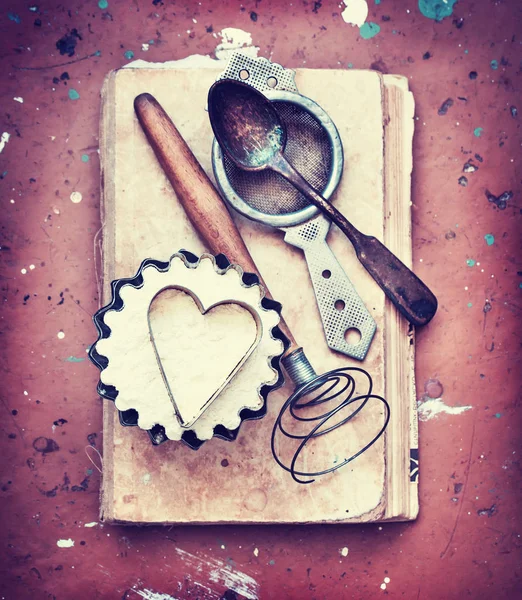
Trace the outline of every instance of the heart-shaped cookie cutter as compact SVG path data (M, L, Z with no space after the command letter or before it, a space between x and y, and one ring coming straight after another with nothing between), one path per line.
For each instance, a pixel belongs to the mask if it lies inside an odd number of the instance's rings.
M94 321L100 335L89 351L90 358L101 370L98 392L102 397L114 400L120 413L120 421L125 425L136 425L147 430L154 445L169 439L181 440L195 449L214 435L231 441L236 438L242 420L263 417L266 413L266 397L271 390L280 386L283 380L279 360L289 342L278 329L280 305L264 297L264 291L255 275L245 273L236 265L231 265L224 255L216 256L205 254L199 258L185 250L172 256L168 262L144 260L134 278L112 281L112 301L95 314ZM236 301L249 312L256 324L256 336L241 359L237 361L226 379L200 407L199 416L185 410L184 423L179 419L180 407L173 403L173 394L158 362L157 346L150 340L149 306L162 290L167 288L190 291L202 302L200 306L208 311L214 305ZM144 375L152 372L152 364L156 366L156 377L147 378L147 391L138 386ZM140 349L140 356L126 352L131 337ZM149 345L141 343L145 337L149 338Z

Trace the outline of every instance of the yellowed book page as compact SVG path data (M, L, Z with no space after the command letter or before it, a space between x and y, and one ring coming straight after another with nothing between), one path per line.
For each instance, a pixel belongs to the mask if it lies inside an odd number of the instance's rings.
M384 437L350 465L307 486L297 484L271 459L270 437L274 419L293 388L290 384L268 396L269 414L260 421L244 422L236 442L213 439L196 452L175 441L153 448L145 431L121 427L111 405L106 403L104 455L107 467L103 483L102 515L105 520L141 523L251 523L363 521L379 519L384 513L386 479ZM143 258L166 259L181 247L198 254L206 250L184 214L133 113L133 98L144 91L153 94L167 111L208 174L212 176L210 156L212 134L205 106L208 89L221 70L125 69L114 74L105 89L106 143L102 143L105 216L105 280L133 275ZM383 240L383 114L382 77L377 73L362 71L297 70L296 82L300 92L313 98L326 110L338 127L345 153L344 174L333 201L360 229ZM283 304L284 317L318 372L361 364L327 348L305 261L300 251L283 242L283 233L234 215L242 234L274 297ZM331 247L375 319L379 328L363 365L373 376L375 393L384 395L384 294L358 262L349 241L333 226L329 236ZM354 430L348 425L317 441L314 460L329 468L347 452L347 439ZM383 414L376 410L364 414L366 435L378 430ZM362 441L365 430L357 430Z

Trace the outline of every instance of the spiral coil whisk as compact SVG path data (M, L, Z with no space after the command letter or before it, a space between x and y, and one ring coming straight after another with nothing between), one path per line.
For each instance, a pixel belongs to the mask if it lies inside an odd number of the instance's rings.
M271 448L273 456L278 465L290 474L297 483L305 484L312 483L316 477L333 472L351 462L370 448L384 433L390 418L390 406L384 397L373 393L373 382L369 373L360 367L339 368L317 376L301 348L283 359L283 365L296 385L296 389L283 405L275 421L271 438ZM385 414L382 425L373 438L357 451L330 467L319 471L304 471L296 469L297 461L307 445L311 440L330 433L356 418L372 399L381 403ZM279 455L276 447L278 432L286 438L299 441L289 464L285 464ZM291 432L282 422L287 412L293 419L295 424L309 424L313 427L306 433ZM327 408L320 414L310 414L310 410L328 403L335 403L334 408ZM328 422L344 409L350 413L328 426ZM358 373L365 380L365 384L358 384L356 377Z

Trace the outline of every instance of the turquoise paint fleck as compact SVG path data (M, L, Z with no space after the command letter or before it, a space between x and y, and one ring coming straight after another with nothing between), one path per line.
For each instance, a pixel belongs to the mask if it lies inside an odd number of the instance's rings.
M426 17L437 21L441 21L445 18L451 16L453 12L453 7L457 0L418 0L418 6L421 13Z
M469 259L467 260L467 264L470 268L471 267L475 266L476 262L474 259Z
M522 282L520 283L519 284L519 288L522 289Z
M366 39L370 39L377 35L380 31L380 27L378 24L371 22L365 22L360 28L360 34L362 38Z
M490 63L491 69L496 70L497 70L499 65L497 60L492 60Z
M482 136L481 135L484 130L482 127L478 127L474 129L474 136L478 137Z
M490 234L486 234L484 237L485 240L488 246L489 246L493 245L495 240L494 235Z
M70 100L77 100L80 98L80 94L73 88L70 88L68 94Z
M347 67L351 69L352 67L353 69L353 63L349 62L351 63L348 63Z
M75 363L79 363L84 361L85 359L84 357L80 357L70 356L64 359L65 362Z
M472 303L470 302L467 304L468 308L471 308L472 307Z
M9 12L8 15L9 20L19 24L21 23L21 19L19 15L15 13Z
M82 162L86 163L89 162L89 156L87 154L83 154L81 157Z
M469 54L469 50L467 49L465 49L464 52L465 54Z
M98 5L99 8L103 10L107 9L108 5L108 0L99 0Z
M381 3L381 0L375 0L375 4L378 5Z
M496 413L495 416L497 419L501 418L502 414L501 416L501 413Z
M132 50L128 50L124 53L124 57L129 60L133 58L134 56L134 52Z
M392 34L395 34L393 35L397 34L397 30L393 29L392 32Z
M86 475L89 476L91 476L93 474L93 470L91 469L87 469L86 471Z
M275 560L271 559L273 560L270 560L268 564L271 566L275 565Z
M98 50L94 53L94 56L101 56L101 52L102 51Z

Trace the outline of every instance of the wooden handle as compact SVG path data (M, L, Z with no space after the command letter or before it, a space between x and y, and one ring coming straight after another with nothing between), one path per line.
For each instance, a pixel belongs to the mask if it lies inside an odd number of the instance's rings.
M340 228L352 243L360 262L375 280L393 304L406 319L415 326L424 326L432 319L436 312L438 303L436 297L426 285L384 245L374 237L363 234L334 206L317 193L293 167L280 152L271 162L269 166L288 180Z
M255 264L224 202L183 138L165 111L152 95L145 93L135 97L134 107L139 121L160 163L191 222L211 252L215 254L224 253L232 263L240 265L244 271L255 273L264 287L266 296L272 297ZM290 346L285 355L289 354L299 347L285 322L282 318L279 325L290 341Z

